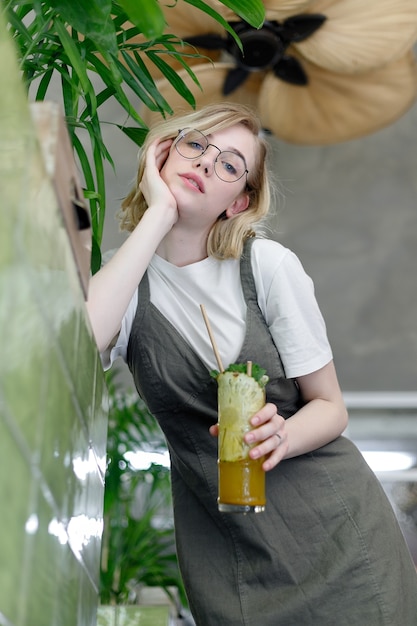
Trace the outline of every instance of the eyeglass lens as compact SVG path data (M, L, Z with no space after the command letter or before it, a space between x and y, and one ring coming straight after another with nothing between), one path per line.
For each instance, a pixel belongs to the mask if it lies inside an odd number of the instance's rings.
M234 182L240 179L247 171L245 162L241 156L231 151L222 151L214 145L213 147L220 151L214 163L215 174L222 180L226 182ZM195 159L201 156L212 145L204 134L197 130L189 130L185 131L181 131L181 134L175 145L176 149L181 156L188 159Z

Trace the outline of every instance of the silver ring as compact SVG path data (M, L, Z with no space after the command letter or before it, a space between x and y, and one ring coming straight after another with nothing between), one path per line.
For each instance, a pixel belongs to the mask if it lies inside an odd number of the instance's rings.
M277 433L274 434L279 438L280 442L282 439L282 437Z

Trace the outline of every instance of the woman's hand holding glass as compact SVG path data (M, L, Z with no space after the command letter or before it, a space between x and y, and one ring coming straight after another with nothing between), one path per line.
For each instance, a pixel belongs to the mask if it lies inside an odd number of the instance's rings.
M268 403L252 417L251 423L254 428L245 435L245 441L252 446L249 454L251 458L256 459L265 456L265 460L262 466L265 471L269 471L275 467L285 456L288 450L288 439L285 419L278 412L276 405Z
M285 420L277 411L277 407L273 403L268 403L250 419L253 427L244 437L247 444L253 446L249 453L252 459L256 459L265 456L265 460L262 466L265 471L270 471L283 459L288 451L288 439ZM218 425L216 424L210 428L211 435L218 436Z

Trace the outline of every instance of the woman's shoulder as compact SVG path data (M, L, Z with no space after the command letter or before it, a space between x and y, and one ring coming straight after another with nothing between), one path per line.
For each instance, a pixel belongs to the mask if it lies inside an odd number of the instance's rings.
M273 240L260 238L255 240L252 245L251 264L253 274L257 288L258 296L262 291L266 294L269 294L273 284L275 289L291 289L300 284L310 284L311 280L307 274L298 256L290 249L278 242Z
M256 237L253 241L252 248L253 252L258 255L268 254L274 257L281 257L290 251L289 249L279 242L271 239L260 237Z
M295 268L301 268L301 263L297 256L293 251L282 244L274 240L261 238L257 238L253 241L252 248L252 253L251 258L253 267L257 267L262 271L266 271L269 273L275 273L279 268L290 271Z

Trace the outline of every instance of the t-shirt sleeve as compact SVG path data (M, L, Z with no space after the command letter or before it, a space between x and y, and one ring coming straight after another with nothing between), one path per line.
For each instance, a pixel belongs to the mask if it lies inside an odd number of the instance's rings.
M136 312L138 300L138 292L135 290L122 321L119 333L107 350L101 353L101 359L104 370L110 369L116 359L121 357L126 363L127 357L127 348L131 330Z
M306 273L299 259L293 252L276 242L264 240L257 248L252 262L258 295L258 301L282 360L287 378L296 378L316 371L331 361L333 357L327 334L325 323L316 299L313 282Z

